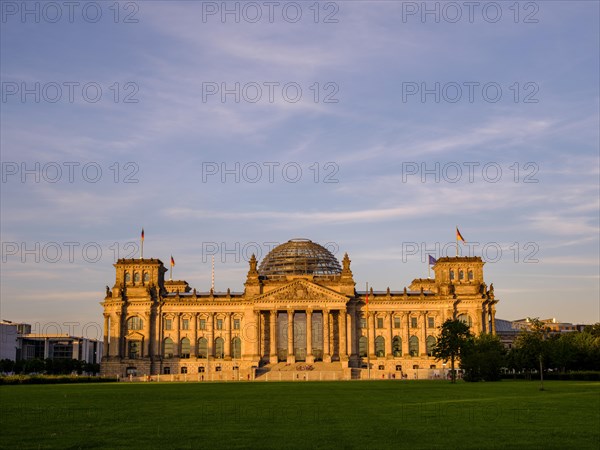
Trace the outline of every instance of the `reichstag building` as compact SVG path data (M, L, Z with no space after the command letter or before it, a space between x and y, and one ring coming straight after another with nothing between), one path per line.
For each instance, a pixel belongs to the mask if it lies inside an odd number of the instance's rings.
M293 239L272 249L259 264L254 256L250 259L244 292L201 292L191 288L186 281L164 279L168 270L159 259L120 259L115 263L116 279L112 289L107 286L104 302L104 353L101 366L103 375L136 376L184 376L193 379L274 379L298 370L311 370L312 379L320 371L337 374L336 379L367 378L436 377L442 372L442 363L430 356L441 324L448 318L457 318L469 324L473 333L495 333L495 298L492 286L488 287L484 281L483 262L480 257L442 257L433 265L434 278L415 279L402 290L356 290L350 260L346 253L340 263L333 254L321 245L306 239Z

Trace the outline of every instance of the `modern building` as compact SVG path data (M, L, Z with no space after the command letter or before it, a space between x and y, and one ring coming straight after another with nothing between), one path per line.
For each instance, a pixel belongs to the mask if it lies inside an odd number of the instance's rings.
M500 319L496 319L496 333L499 337L506 348L511 349L515 340L521 332L531 330L532 323L530 318L526 318L511 321ZM547 331L551 334L566 333L571 332L582 331L586 325L582 324L576 324L557 321L556 317L547 319L541 319L540 321L544 326Z
M0 360L7 359L15 361L17 357L17 341L18 329L17 324L3 319L0 323Z
M18 336L18 359L28 360L37 358L40 359L74 359L90 363L101 363L103 342L97 340L65 334L49 334L29 333Z
M23 323L15 323L4 319L0 324L0 334L2 350L0 359L20 360L39 359L75 359L91 363L100 364L103 352L103 342L97 340L65 334L33 333L31 324Z
M104 301L104 351L101 374L118 375L197 374L220 372L220 376L246 378L302 366L317 370L339 371L346 377L373 377L426 376L441 369L443 365L431 356L440 326L446 319L457 318L469 324L474 333L495 333L495 299L493 287L484 283L483 262L480 257L441 257L433 267L435 279L414 279L409 287L398 291L389 289L357 292L347 253L341 263L325 247L306 239L295 239L273 248L260 263L252 256L243 292L200 292L190 287L186 281L165 280L167 270L159 259L120 259L115 263L116 277L112 289L107 286Z

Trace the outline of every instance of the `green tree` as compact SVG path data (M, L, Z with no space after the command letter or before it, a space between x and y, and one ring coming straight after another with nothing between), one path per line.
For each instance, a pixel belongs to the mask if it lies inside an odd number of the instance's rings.
M0 372L4 373L8 373L12 372L15 366L15 361L14 361L10 359L4 359L0 360Z
M460 358L465 348L469 345L469 341L473 338L469 330L469 326L460 320L447 319L440 327L440 334L436 343L433 349L432 355L438 360L446 361L450 360L451 364L451 371L452 383L456 383L456 377L455 364L456 360Z
M501 368L506 366L506 351L499 337L494 335L483 333L477 337L473 338L465 348L461 357L461 367L465 372L465 381L498 381L501 377Z
M36 359L32 359L26 360L24 365L23 372L28 374L31 373L40 373L44 372L45 368L45 364L43 360L42 359L34 358Z
M540 390L544 390L543 381L543 376L544 360L548 358L549 351L549 347L547 343L547 339L549 331L545 325L537 318L528 318L531 325L529 330L525 330L521 332L515 341L515 347L518 354L522 367L530 370L537 367L539 368L540 376Z

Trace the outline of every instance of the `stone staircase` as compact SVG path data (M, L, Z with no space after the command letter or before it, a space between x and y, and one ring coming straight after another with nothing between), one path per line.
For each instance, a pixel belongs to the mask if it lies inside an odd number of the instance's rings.
M256 381L320 381L343 380L351 379L351 369L343 369L341 362L333 362L327 363L321 362L317 362L310 364L299 362L291 364L282 362L274 364L268 364L258 369L256 373Z

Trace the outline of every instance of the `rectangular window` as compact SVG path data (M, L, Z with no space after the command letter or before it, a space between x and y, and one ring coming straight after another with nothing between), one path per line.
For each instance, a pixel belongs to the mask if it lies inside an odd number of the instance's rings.
M400 328L401 326L401 321L400 317L394 317L394 328Z
M206 330L206 319L200 319L199 324L199 329L202 330Z
M360 324L361 328L366 328L367 326L367 322L366 318L361 318L360 320Z
M172 319L164 319L164 329L167 330L171 330L172 328Z
M411 317L411 328L417 328L417 318L415 317Z
M217 331L218 330L222 330L223 328L223 320L221 319L217 319L216 324Z
M189 330L189 320L187 319L182 319L182 330Z
M435 326L435 321L433 317L428 317L428 327L430 328L434 328Z
M383 322L384 322L383 318L377 318L377 328L383 328L384 326Z
M233 329L235 330L239 330L240 328L240 319L234 319L233 322Z

